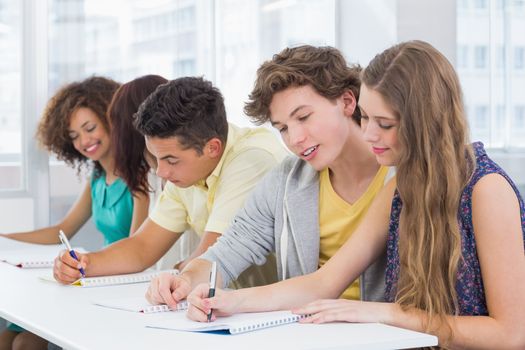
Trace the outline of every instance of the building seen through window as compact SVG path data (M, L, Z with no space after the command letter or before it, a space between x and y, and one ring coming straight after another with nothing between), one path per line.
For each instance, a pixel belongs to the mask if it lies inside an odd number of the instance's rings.
M525 147L525 125L523 110L525 83L525 24L524 1L506 0L491 1L475 0L457 1L457 68L462 84L473 140L482 140L487 147L495 148L516 149ZM471 59L468 54L474 55Z

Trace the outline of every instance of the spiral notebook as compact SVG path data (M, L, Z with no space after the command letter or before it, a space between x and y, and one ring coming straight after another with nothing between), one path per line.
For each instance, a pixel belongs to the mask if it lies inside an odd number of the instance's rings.
M20 268L53 268L54 260L58 255L60 251L64 249L62 245L44 245L28 244L23 248L1 252L0 255L0 261L7 263ZM75 248L76 251L84 252L83 248Z
M108 286L112 285L129 284L150 282L152 279L162 273L167 272L175 275L179 273L178 270L163 270L161 271L144 271L139 273L116 275L105 276L95 277L90 277L82 278L72 283L73 286L87 287Z
M3 254L0 260L4 262L20 268L49 268L53 267L55 257L58 255L58 250L51 254L34 254L30 256L22 252L13 252L9 254Z
M237 314L229 317L219 317L216 321L209 323L196 322L188 319L184 313L171 313L161 320L148 325L145 327L171 330L197 332L212 332L220 331L231 334L237 334L259 330L272 327L280 326L296 322L302 318L307 317L304 315L298 315L294 314L289 311L274 311L270 312L250 313Z
M0 253L16 250L19 250L33 247L34 248L44 246L46 245L24 242L25 241L19 241L12 238L7 238L11 236L0 236Z
M166 305L153 305L149 304L145 297L125 297L123 298L117 298L94 300L92 303L99 306L115 309L134 312L147 313L154 313L172 311L180 311L188 309L188 304L186 300L184 300L178 303L176 309L171 309Z
M150 282L153 278L158 276L159 274L167 272L176 275L180 271L172 269L170 270L159 270L161 271L148 270L138 273L117 275L113 275L94 277L88 277L79 279L70 284L73 286L84 287L97 287L118 285L127 284L143 283ZM53 274L49 273L38 277L42 280L49 282L59 283L54 279Z

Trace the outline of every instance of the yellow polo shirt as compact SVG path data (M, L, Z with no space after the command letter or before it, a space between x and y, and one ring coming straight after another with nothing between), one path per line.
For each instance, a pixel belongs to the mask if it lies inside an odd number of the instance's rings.
M168 182L158 200L154 209L150 214L150 218L156 223L166 229L175 232L183 232L191 227L200 237L205 231L222 233L229 227L234 216L242 206L247 196L261 178L271 169L284 159L288 154L281 142L266 128L242 128L229 124L228 135L225 150L218 164L211 174L204 180L197 184L186 188L180 188Z
M374 178L363 195L354 204L349 204L338 195L334 190L330 182L329 169L327 168L321 171L320 176L319 209L320 237L320 246L319 267L326 263L348 239L359 225L369 208L373 200L384 185L385 179L388 172L388 167L380 167ZM359 300L360 298L360 292L359 279L357 279L342 293L341 298Z

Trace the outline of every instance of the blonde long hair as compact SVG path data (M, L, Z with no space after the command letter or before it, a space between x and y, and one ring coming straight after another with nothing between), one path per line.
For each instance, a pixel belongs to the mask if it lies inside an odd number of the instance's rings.
M425 310L428 316L424 326L427 330L445 324L451 337L450 325L445 322L445 315L458 313L457 295L455 288L458 268L461 258L461 240L458 221L458 212L461 194L473 171L474 163L473 151L469 144L468 132L459 80L450 62L437 50L429 44L421 41L410 41L393 46L375 57L362 74L362 83L381 94L399 118L398 138L402 149L397 168L397 187L403 206L400 216L399 231L399 248L400 268L397 289L396 302L406 309L413 307Z

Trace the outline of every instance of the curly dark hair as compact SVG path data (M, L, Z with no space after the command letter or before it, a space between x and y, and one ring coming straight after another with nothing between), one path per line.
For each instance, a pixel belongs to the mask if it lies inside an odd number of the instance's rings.
M120 85L111 79L103 77L93 76L79 82L74 82L61 87L49 101L46 106L41 120L39 123L36 135L41 145L49 151L56 154L57 158L69 165L76 168L79 173L82 167L87 164L88 159L75 149L72 141L69 135L69 126L71 115L79 108L83 107L88 108L94 112L99 118L104 127L109 132L109 124L107 116L107 109L114 93ZM101 171L101 165L95 162L95 171Z
M338 49L331 47L318 47L306 45L290 48L286 48L279 53L274 55L272 59L265 62L259 67L253 89L249 96L249 101L245 103L244 112L254 123L260 125L270 120L269 108L274 94L291 87L298 87L308 85L312 86L320 95L331 100L338 98L347 90L351 90L357 100L359 96L361 67L357 65L348 65L343 55ZM360 121L359 109L356 108L353 117L356 122Z
M126 183L132 193L136 192L146 194L151 190L147 177L150 167L145 158L145 141L144 136L135 129L133 125L133 114L136 113L141 103L160 85L169 81L159 75L147 75L135 79L121 86L114 95L108 110L111 126L111 145L115 159L115 168L116 172Z
M211 139L216 137L226 144L228 130L228 126L223 98L219 90L212 86L211 82L199 77L183 77L171 81L158 87L141 105L134 117L134 126L145 136L162 138L177 137L183 147L195 149L201 155L204 145Z

